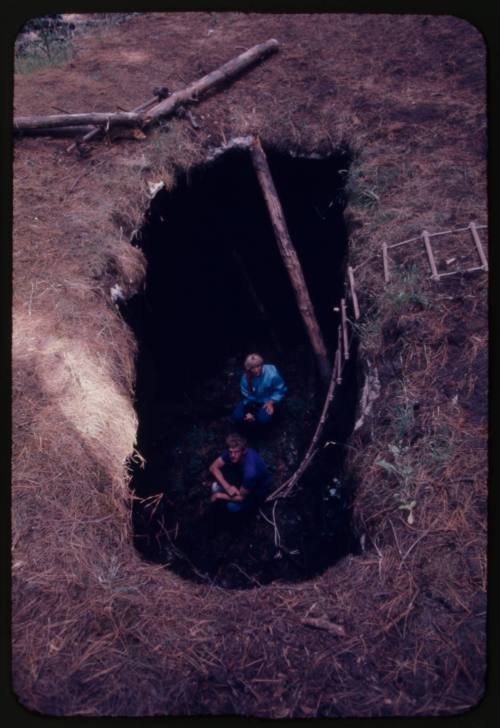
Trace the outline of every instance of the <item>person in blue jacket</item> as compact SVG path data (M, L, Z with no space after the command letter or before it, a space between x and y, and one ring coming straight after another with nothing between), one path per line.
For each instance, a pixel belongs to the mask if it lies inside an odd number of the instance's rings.
M269 494L272 484L272 477L265 463L255 450L248 447L245 439L237 434L231 434L226 439L226 449L212 463L209 468L210 473L215 479L211 487L211 502L224 501L229 512L236 512L257 507Z
M270 364L264 364L263 358L259 354L253 353L246 357L244 364L245 371L241 379L240 388L243 399L235 407L232 414L232 420L234 424L249 423L255 422L260 425L266 425L271 421L277 404L281 402L287 392L287 388L283 379L274 365Z

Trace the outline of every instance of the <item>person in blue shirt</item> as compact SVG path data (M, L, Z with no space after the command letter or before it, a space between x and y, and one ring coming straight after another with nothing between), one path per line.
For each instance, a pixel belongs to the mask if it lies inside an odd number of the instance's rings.
M248 447L245 439L237 434L230 434L226 440L227 448L210 464L209 471L216 480L212 485L211 502L225 501L227 510L231 512L237 512L256 506L264 500L271 490L272 480L271 475L265 463L255 450Z
M240 388L243 399L235 407L232 414L232 420L234 424L249 423L255 422L260 425L266 425L271 421L277 404L281 402L287 392L287 388L283 379L274 365L270 364L264 364L263 357L255 353L247 356L244 365L245 371L241 379Z

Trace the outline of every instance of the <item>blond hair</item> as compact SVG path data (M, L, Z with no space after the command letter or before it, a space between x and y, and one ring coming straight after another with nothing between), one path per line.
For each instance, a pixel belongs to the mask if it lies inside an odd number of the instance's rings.
M226 441L227 448L238 448L242 450L246 449L247 442L245 438L236 433L232 433L227 436Z
M251 353L253 354L248 355L245 360L244 365L245 370L250 370L255 367L259 366L263 364L263 357L256 353Z

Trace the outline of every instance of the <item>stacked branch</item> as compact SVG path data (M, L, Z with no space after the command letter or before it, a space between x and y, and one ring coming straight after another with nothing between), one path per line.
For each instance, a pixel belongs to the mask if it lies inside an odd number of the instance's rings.
M15 117L13 127L15 134L50 134L52 129L56 134L58 129L65 128L67 133L70 127L85 126L87 135L95 130L88 128L90 124L98 131L106 130L116 126L145 128L173 114L179 107L199 102L200 97L219 86L233 80L248 68L278 50L278 40L270 39L263 43L258 44L192 83L184 89L170 95L149 108L150 104L146 102L135 110L128 112L62 114L43 116L33 116Z

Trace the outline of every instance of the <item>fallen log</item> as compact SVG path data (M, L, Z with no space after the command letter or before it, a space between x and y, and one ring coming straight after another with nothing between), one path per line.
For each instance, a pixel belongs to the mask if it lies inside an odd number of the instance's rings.
M42 136L71 137L77 136L83 133L87 133L95 129L95 127L89 126L81 126L69 125L55 128L51 127L39 127L31 129L28 128L18 132L19 136L27 137Z
M181 105L196 103L201 95L205 94L211 89L236 77L250 66L278 49L278 42L273 38L261 44L257 44L237 57L232 59L222 66L192 83L184 89L173 94L146 111L100 113L62 114L56 115L15 117L13 127L15 134L30 129L43 128L47 129L64 126L91 125L108 129L112 126L148 126L162 118L171 114ZM147 101L142 107L150 105Z
M173 113L179 105L184 105L197 102L200 96L222 83L233 79L250 66L272 53L278 51L278 40L270 39L264 43L258 44L211 72L189 85L184 89L173 94L149 110L145 116L145 125L148 125L161 118Z
M279 250L294 291L300 313L316 358L320 375L325 381L329 378L330 368L326 347L317 321L298 257L290 237L279 198L274 184L265 153L257 136L250 147L252 161L268 209Z
M142 115L134 112L121 112L107 113L94 112L90 113L70 114L59 114L44 116L38 116L18 117L14 119L14 132L21 132L28 129L47 128L55 128L67 126L77 126L100 125L109 127L114 125L133 126L142 125L143 118Z
M168 89L165 87L154 88L154 96L147 100L137 107L133 109L133 113L141 113L160 100L168 96ZM86 132L82 138L68 147L66 151L69 153L73 151L79 144L83 144L95 138L102 132L102 127L89 127L89 131Z

